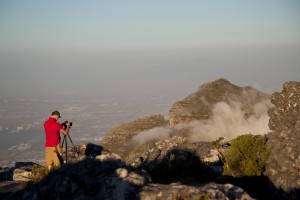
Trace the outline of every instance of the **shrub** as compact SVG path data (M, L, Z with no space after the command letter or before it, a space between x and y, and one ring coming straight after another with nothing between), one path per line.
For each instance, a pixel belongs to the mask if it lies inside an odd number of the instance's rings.
M222 145L221 141L225 139L222 137L218 137L220 138L212 142L212 146L216 148L220 148Z
M271 151L267 148L265 136L256 136L249 134L246 135L243 135L238 137L232 141L231 145L228 152L225 155L224 171L223 174L226 175L230 175L239 177L244 176L258 176L262 175L265 167L265 163Z
M34 183L38 182L48 175L49 171L48 169L39 167L37 164L34 164L32 167L31 175L29 177L31 181L29 182L24 182L19 185L19 189L22 190L26 188L28 184L28 183L32 182Z

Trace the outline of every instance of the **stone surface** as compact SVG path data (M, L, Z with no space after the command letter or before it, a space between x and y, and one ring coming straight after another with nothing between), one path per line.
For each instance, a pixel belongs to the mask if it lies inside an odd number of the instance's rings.
M142 131L151 129L155 127L164 126L166 125L166 121L162 115L153 115L153 116L141 118L136 120L132 122L122 124L113 129L101 142L101 146L119 155L123 158L125 158L132 149L133 148L131 145L130 140L136 135Z
M212 183L204 185L198 186L190 186L174 183L169 185L155 184L150 184L144 187L140 193L140 200L155 200L178 199L190 200L199 199L239 199L248 200L252 199L245 191L240 188L230 184L224 184L224 185Z
M161 162L163 158L167 155L167 153L173 149L178 147L178 145L183 143L187 140L186 139L181 137L175 136L174 136L169 139L163 140L153 140L146 143L137 147L131 151L125 159L126 162L131 165L136 166L136 161L140 161L141 160L146 163L154 163Z
M290 194L292 197L300 199L300 149L299 145L300 139L300 82L293 82L292 81L284 83L282 91L273 93L271 97L271 102L276 106L269 110L269 114L270 118L269 122L269 126L272 131L268 135L268 145L271 149L271 153L267 164L266 173L269 178L276 188Z
M18 168L14 170L13 173L13 180L16 181L29 181L31 180L30 175L31 177L31 169L27 170L23 168Z
M190 95L183 100L178 101L174 104L169 112L169 120L171 126L182 123L190 122L194 120L206 120L210 118L213 105L219 102L224 101L230 105L233 101L241 103L242 108L245 113L245 117L252 115L254 113L253 106L255 104L262 101L269 100L270 96L257 90L250 86L246 87L239 87L230 83L230 82L225 79L219 79L212 82L201 85L198 91Z
M16 192L20 190L21 186L27 182L19 181L11 181L7 180L5 181L1 181L0 184L0 199L7 199L11 194Z

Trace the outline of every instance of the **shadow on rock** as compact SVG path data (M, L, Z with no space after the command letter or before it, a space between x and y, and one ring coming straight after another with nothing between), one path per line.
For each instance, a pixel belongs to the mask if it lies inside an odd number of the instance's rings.
M156 159L149 161L145 160L139 167L147 171L151 176L154 182L164 184L175 182L187 183L196 182L203 182L201 183L209 182L218 176L214 173L211 168L204 163L204 162L200 160L198 156L193 153L176 148L173 148L167 152L165 156L158 160L160 153L159 151Z

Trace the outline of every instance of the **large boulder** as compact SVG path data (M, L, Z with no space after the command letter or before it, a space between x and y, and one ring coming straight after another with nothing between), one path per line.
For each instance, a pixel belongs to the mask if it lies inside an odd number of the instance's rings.
M216 166L220 165L221 159L220 161L221 154L212 146L211 142L199 142L191 143L186 140L186 138L175 135L167 139L161 140L152 140L145 143L141 145L136 145L135 149L131 151L125 159L126 163L131 165L135 167L140 166L150 165L155 165L159 163L163 163L170 158L170 154L174 154L175 157L187 161L190 159L191 155L197 157L199 161L204 163L210 166Z
M153 129L151 128L162 126L166 126L166 121L162 115L154 115L152 116L146 117L138 119L132 122L122 124L113 129L101 142L101 146L119 155L123 158L125 158L132 149L131 142L130 144L131 139L139 133L146 130Z
M90 143L79 143L72 147L67 147L67 149L66 150L65 145L62 150L62 160L65 164L66 162L71 163L69 162L73 163L85 159L86 157L91 158L96 158L97 156L102 154L108 151L101 146L96 144Z
M295 199L300 199L300 150L299 146L300 138L300 82L295 82L292 81L284 83L282 91L273 93L271 97L271 102L276 106L269 110L269 114L270 118L269 122L269 126L272 131L268 135L268 144L271 149L271 151L267 165L266 172L267 175L276 188L285 192Z

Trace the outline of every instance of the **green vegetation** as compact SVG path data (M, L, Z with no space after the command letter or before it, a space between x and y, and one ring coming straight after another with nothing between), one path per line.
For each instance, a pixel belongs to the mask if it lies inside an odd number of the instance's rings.
M222 139L223 141L224 139L225 138L221 137L215 141L212 142L212 146L216 148L220 148L222 144L221 143Z
M208 200L209 198L209 197L208 193L204 192L200 195L200 196L194 199L195 200Z
M38 165L35 164L34 166L33 164L31 176L30 177L32 182L37 182L39 181L48 175L49 171L48 169L44 168L39 168Z
M230 175L235 177L248 176L261 176L264 171L266 161L271 151L267 148L265 136L256 136L249 134L246 135L243 135L238 137L232 141L229 151L225 155L224 171L223 174L226 175Z

